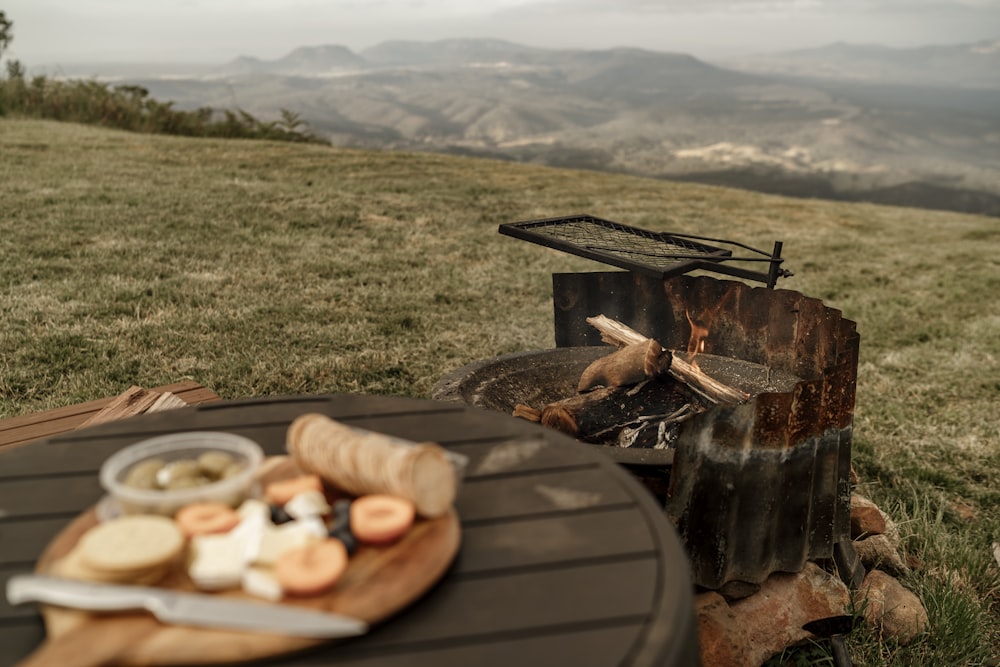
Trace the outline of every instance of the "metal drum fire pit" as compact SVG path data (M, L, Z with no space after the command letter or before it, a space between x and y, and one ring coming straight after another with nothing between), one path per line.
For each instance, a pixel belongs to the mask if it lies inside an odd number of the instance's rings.
M605 314L658 341L666 349L685 350L690 334L689 317L711 323L704 353L733 360L786 378L777 391L772 386L739 405L716 405L681 423L672 449L635 449L595 445L643 479L652 492L660 496L686 547L696 585L715 590L731 584L760 584L773 572L799 572L809 560L833 559L835 545L849 540L850 458L859 340L855 324L818 300L790 290L768 288L707 276L660 276L620 271L553 275L556 349L520 353L473 363L444 376L434 389L435 398L459 401L510 414L517 403L537 405L573 394L581 372L592 360L612 352L585 318Z

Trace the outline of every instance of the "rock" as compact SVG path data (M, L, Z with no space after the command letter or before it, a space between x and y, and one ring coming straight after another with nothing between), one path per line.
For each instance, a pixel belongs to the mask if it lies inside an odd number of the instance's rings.
M850 513L850 524L851 538L856 540L867 536L884 534L886 530L886 519L882 512L875 504L859 495L853 494L851 498Z
M701 654L701 664L705 666L716 665L721 667L749 665L746 651L748 642L745 629L741 627L735 614L731 609L722 595L714 592L707 592L695 596L695 608L698 620L699 641Z
M893 639L902 645L908 644L920 634L926 631L929 623L927 613L918 597L906 588L895 578L880 570L872 570L865 578L860 591L861 598L865 602L864 615L867 622L880 633L883 638Z
M886 535L876 534L861 540L854 541L854 547L866 570L880 569L897 576L905 575L910 569Z
M851 499L851 504L852 514L855 507L871 507L876 509L879 513L885 525L883 530L879 534L885 534L896 549L901 548L901 540L898 528L894 521L874 503L865 497L858 494L852 494Z
M704 593L696 597L696 608L698 612L702 665L715 667L743 667L759 665L788 646L800 643L814 636L802 628L808 622L848 614L850 606L850 593L841 580L810 561L799 574L777 573L768 578L757 593L728 605L719 593Z

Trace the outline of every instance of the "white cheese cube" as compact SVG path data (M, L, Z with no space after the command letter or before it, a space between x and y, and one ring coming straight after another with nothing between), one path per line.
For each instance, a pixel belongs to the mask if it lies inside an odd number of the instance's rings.
M330 507L323 492L312 490L300 493L295 496L288 502L284 506L284 510L294 519L303 519L309 517L320 517L329 513Z
M281 584L271 570L262 568L250 567L244 571L242 579L242 590L248 594L268 600L273 601L279 601L283 596L283 590Z
M264 531L273 528L269 516L265 517L257 513L250 513L228 534L235 539L241 540L244 546L242 563L245 565L253 562L256 558Z
M188 569L189 576L198 588L204 590L219 590L238 587L240 585L244 568L244 558L245 546L244 541L227 534L198 535L191 540L191 559Z
M273 565L282 552L290 548L304 545L312 541L325 537L325 526L319 521L322 533L318 535L316 522L307 520L297 520L272 528L264 527L254 560L254 564L268 566Z
M258 516L270 522L271 513L269 504L258 499L250 498L242 503L237 510L237 512L243 520L253 516Z

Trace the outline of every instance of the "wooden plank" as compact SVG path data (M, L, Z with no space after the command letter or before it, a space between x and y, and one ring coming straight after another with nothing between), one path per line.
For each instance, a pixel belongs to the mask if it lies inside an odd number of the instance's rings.
M651 552L656 549L646 526L635 508L613 508L567 515L535 517L504 522L501 528L496 524L475 525L463 527L461 552L453 567L455 573L481 573L492 570L535 566L585 558L602 558ZM0 522L0 537L6 547L0 555L0 567L12 564L34 562L47 545L73 518L72 517ZM0 618L5 603L0 598Z
M543 633L582 623L598 624L613 619L631 618L638 620L646 617L652 609L661 575L656 556L645 558L579 566L564 566L483 577L448 576L436 587L433 594L420 600L400 615L408 622L389 623L371 632L370 641L380 647L515 633Z
M170 392L164 392L159 394L155 401L146 411L148 413L159 412L164 410L177 409L184 407L188 405L182 398Z
M304 667L328 667L335 664L339 667L371 667L388 664L404 664L409 667L508 667L512 665L541 666L605 667L618 664L641 634L644 626L641 620L633 621L607 621L603 627L581 626L513 637L507 636L492 639L476 637L462 641L450 641L446 644L404 644L381 650L373 649L371 644L349 643L308 652L296 657L294 664ZM3 648L3 656L15 664L28 655L43 640L44 632L41 620L26 618L0 625L0 644ZM292 662L287 656L253 663L262 666L287 666Z
M633 505L636 499L602 468L595 464L592 468L523 475L511 478L488 478L480 480L472 479L463 483L456 505L464 523L573 511L587 510L616 505Z
M497 479L469 480L463 484L456 504L463 522L487 520L588 509L608 506L634 504L634 497L597 465L591 468L561 472L528 474L512 479ZM97 502L103 493L96 476L91 473L53 477L6 478L0 486L0 517L11 520L79 512Z
M16 564L34 562L41 554L50 541L67 525L75 518L77 513L68 513L64 516L40 519L32 519L16 521L8 520L0 522L0 540L4 546L0 554L0 567L12 566Z
M567 463L566 453L559 447L553 446L552 440L563 441L582 448L595 448L600 446L578 442L560 434L551 434L557 437L542 438L541 434L531 433L511 438L504 438L494 442L458 443L446 443L449 449L468 458L466 473L466 479L479 479L488 477L503 476L519 473L564 468ZM531 425L534 430L544 428Z
M455 574L479 574L502 569L533 567L577 560L623 557L652 553L657 549L637 507L620 509L605 509L594 511L505 521L502 525L491 523L463 527L461 552L452 569Z
M0 420L0 432L29 424L92 413L98 411L113 401L116 397L106 397L40 412L31 413ZM169 392L179 395L189 404L195 404L220 400L219 396L209 389L193 381L187 380L152 388L158 392Z
M29 413L0 420L0 432L21 428L28 425L76 417L96 412L108 404L115 397L106 397L72 405L65 406L41 412Z
M287 399L275 398L246 401L231 401L203 405L198 420L199 428L216 429L234 426L252 426L289 423L295 415L307 412L318 412L360 427L377 430L408 439L439 442L443 444L481 440L491 442L518 437L541 427L495 414L496 419L483 420L480 415L467 411L461 404L433 403L398 397L391 398L383 408L374 414L361 397L347 396L296 397ZM169 426L170 418L161 415L160 421L151 421L144 415L142 421L136 424L117 424L114 428L104 425L102 430L95 432L89 429L82 434L67 434L67 439L86 438L128 432L152 432ZM442 415L442 419L427 419L430 413ZM293 404L296 410L289 411Z
M0 485L0 514L4 519L0 526L2 532L11 520L50 515L80 514L82 508L86 508L96 503L104 493L97 478L93 475L51 477L22 480L10 478ZM0 532L0 539L4 535Z
M57 436L48 441L33 444L31 448L15 447L0 451L0 482L9 478L38 477L71 474L90 474L96 476L104 460L120 449L143 439L175 431L171 419L158 423L154 429L147 426L148 415L144 415L130 420L136 423L129 433L116 435L92 434L80 439L73 434ZM244 435L264 444L258 437L263 432L272 436L267 439L276 444L264 448L267 454L284 454L283 438L286 426L282 425L267 429L248 427L221 430ZM38 452L43 447L44 455Z
M0 447L23 444L42 438L72 431L82 426L92 417L120 397L109 397L46 411L18 416L0 421ZM169 392L175 395L189 405L195 405L221 400L216 393L194 381L182 381L154 388L150 391L160 394Z
M622 621L598 627L569 628L538 634L489 639L479 638L463 642L449 642L446 646L405 644L389 650L373 650L371 645L349 644L306 655L294 663L303 667L335 664L339 667L372 667L389 663L404 664L408 667L484 667L539 666L606 667L620 664L642 631L642 623L638 621ZM268 661L262 665L288 664L280 661Z
M198 430L225 430L234 432L238 429L258 429L269 426L280 426L282 450L284 445L284 431L295 416L308 412L319 412L350 423L370 427L382 424L395 424L397 431L402 429L402 435L388 428L383 431L402 437L422 419L427 419L428 413L441 415L446 422L455 414L461 414L461 406L428 408L412 399L397 399L390 403L399 403L398 411L387 410L385 414L372 416L357 399L331 403L331 397L315 397L310 399L299 399L289 402L276 399L211 403L199 406ZM126 421L103 423L99 428L59 435L60 442L83 441L118 436L123 434L147 436L177 430L178 417L167 413L146 414ZM290 402L295 408L290 412Z
M628 630L619 642L633 643L642 632L643 620L649 612L655 592L658 575L656 558L646 559L555 570L543 570L489 578L448 578L436 588L433 595L425 597L395 617L401 622L389 622L373 629L355 655L364 656L366 647L376 646L377 653L396 652L406 655L407 665L413 648L431 643L464 644L469 652L484 643L507 641L516 636L535 637L550 647L562 644L544 639L551 634L560 635L584 625L590 630L623 623ZM313 653L317 661L303 664L327 664L351 658L350 645ZM533 664L577 664L559 662ZM615 664L617 660L595 664ZM475 660L465 664L481 664Z
M29 622L21 621L9 624L0 624L0 659L10 659L11 663L2 663L12 665L16 664L30 653L43 641L45 636L43 624L40 620Z
M141 414L150 408L160 396L160 392L146 390L137 386L133 386L113 399L109 404L96 413L88 417L78 428L84 428L94 425L114 421Z
M109 432L109 425L102 425L100 429L83 433L70 432L34 446L47 448L44 456L24 448L0 449L0 478L88 472L96 474L102 461L119 449L142 439L174 431L181 414L168 416L147 414L131 420L127 426L115 424L112 429L122 433ZM469 458L466 474L468 479L535 471L557 469L566 465L566 454L546 440L537 437L533 431L542 428L528 424L533 432L517 436L499 436L488 441L470 443L458 439L468 434L457 432L440 444ZM269 456L285 453L284 439L288 424L284 421L268 426L250 423L233 424L230 418L198 430L221 430L246 436L258 442ZM370 421L370 426L384 431L394 421L391 416L380 422ZM565 438L565 442L584 448L598 447ZM405 432L396 425L395 432ZM560 434L554 434L559 440L565 437Z

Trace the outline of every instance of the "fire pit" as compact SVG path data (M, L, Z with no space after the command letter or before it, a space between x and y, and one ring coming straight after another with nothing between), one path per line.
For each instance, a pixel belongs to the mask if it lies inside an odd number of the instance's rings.
M435 398L455 400L511 414L517 404L540 405L575 393L580 373L594 360L612 351L586 319L600 313L620 321L671 350L687 350L693 321L707 326L701 360L705 372L752 395L744 403L714 405L678 423L671 448L655 449L598 445L602 451L640 477L661 500L686 546L696 584L709 589L761 584L772 572L799 572L809 560L833 559L835 544L849 539L850 457L859 339L854 323L820 301L789 290L760 287L709 276L661 275L621 271L553 275L556 349L520 353L476 362L445 376L434 388Z

